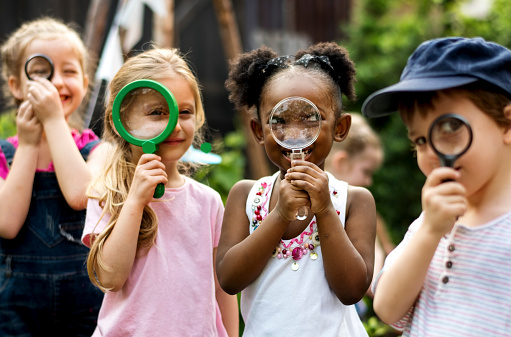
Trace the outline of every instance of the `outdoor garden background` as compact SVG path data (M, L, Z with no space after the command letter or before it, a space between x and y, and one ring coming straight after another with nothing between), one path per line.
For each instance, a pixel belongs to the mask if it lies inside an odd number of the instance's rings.
M479 36L511 48L511 0L464 1L442 0L352 0L349 21L338 24L342 37L335 40L347 48L356 65L358 82L356 86L358 101L345 107L347 111L359 112L363 102L372 92L397 82L408 57L421 42L428 39L445 36L461 36L472 37ZM377 208L386 222L393 240L397 244L401 240L408 226L421 213L420 196L424 178L418 169L403 125L397 113L391 116L370 120L371 125L377 130L383 140L385 155L384 165L375 175L373 185L370 189L375 197ZM252 178L246 151L247 138L242 125L243 121L231 105L223 120L233 125L219 133L220 127L213 128L209 140L213 145L213 152L222 155L222 164L203 168L195 173L195 178L216 189L225 200L232 185L240 179ZM15 134L15 117L13 109L3 107L0 117L0 138L5 138ZM370 313L364 322L370 336L396 336L397 334L381 323ZM2 42L11 31L0 31ZM47 12L39 13L52 15L50 7ZM216 87L223 86L223 79ZM206 112L210 105L206 101ZM224 88L222 94L228 96ZM207 83L202 83L206 90ZM199 81L202 75L198 72Z

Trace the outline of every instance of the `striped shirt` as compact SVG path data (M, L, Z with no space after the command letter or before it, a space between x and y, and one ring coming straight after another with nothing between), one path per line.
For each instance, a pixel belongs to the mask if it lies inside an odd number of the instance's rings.
M403 331L403 336L440 336L444 337L453 336L473 337L490 336L511 336L511 212L477 227L467 227L457 223L451 233L440 241L428 270L423 286L415 303L406 316L396 323L394 327ZM422 214L409 228L403 240L387 258L382 273L400 255L423 221Z

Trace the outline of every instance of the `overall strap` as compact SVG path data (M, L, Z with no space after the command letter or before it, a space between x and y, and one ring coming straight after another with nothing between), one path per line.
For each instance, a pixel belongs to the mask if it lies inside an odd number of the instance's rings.
M87 160L89 155L91 151L100 141L101 140L97 139L86 144L80 151L81 154L85 161L86 160Z
M16 149L10 142L4 139L0 139L0 147L5 156L9 167L11 166L14 156Z
M0 139L0 147L6 158L9 168L12 164L12 163L16 149L9 141L2 139ZM85 161L88 157L92 149L98 144L100 140L98 139L97 139L86 144L80 151L81 154Z

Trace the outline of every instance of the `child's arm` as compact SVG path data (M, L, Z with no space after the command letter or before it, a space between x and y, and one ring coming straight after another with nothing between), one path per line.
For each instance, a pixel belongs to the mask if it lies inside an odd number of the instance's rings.
M295 195L306 192L294 191L292 186L284 180L280 181L280 185L273 188L278 189L279 199L275 207L260 224L256 231L249 235L249 220L245 213L247 197L255 181L242 180L233 186L227 198L216 264L219 283L228 294L236 294L252 283L260 274L273 254L275 248L279 243L289 224L295 218L296 210L309 200L305 198L297 199Z
M374 298L373 306L380 319L389 324L395 323L404 316L413 305L422 288L429 266L441 238L451 230L457 218L465 212L466 202L463 196L465 192L462 185L456 182L442 183L447 179L456 179L459 173L452 169L440 168L434 170L427 179L422 192L422 205L424 213L423 222L402 252L390 266L386 267L378 282Z
M126 200L122 208L117 221L112 231L104 243L102 254L103 261L108 268L99 268L96 272L99 282L103 287L112 289L110 291L116 291L121 290L131 271L137 252L137 245L139 233L144 207L152 201L155 188L158 183L167 184L167 175L165 172L165 167L159 156L152 154L144 154L140 159L136 168L132 184Z
M342 303L349 305L358 302L365 294L372 280L374 257L374 247L376 227L376 212L374 200L369 191L364 188L356 187L350 187L348 191L348 197L346 209L346 223L344 228L331 201L327 174L317 166L307 161L294 161L293 166L288 172L286 177L293 185L306 190L310 197L311 209L316 217L326 278L331 288Z
M213 253L213 263L215 275L215 286L216 300L219 306L220 311L222 315L222 321L227 332L229 336L233 337L235 336L239 336L239 315L237 297L236 295L230 295L225 292L221 287L218 281L216 273L216 268L215 266L216 262L217 248L214 248Z
M28 93L27 97L31 104L37 117L43 126L46 138L48 142L53 163L60 188L69 206L77 210L85 209L87 201L86 191L91 181L92 175L78 149L72 136L67 122L65 118L62 105L58 91L52 83L44 79L37 78L36 80L28 83ZM78 97L74 97L71 99L78 99Z
M42 126L34 115L32 108L28 102L23 102L20 107L17 116L17 129L19 142L12 165L6 180L0 179L0 214L0 237L8 239L14 239L21 229L26 219L29 209L31 201L34 177L37 166L39 148L42 132Z

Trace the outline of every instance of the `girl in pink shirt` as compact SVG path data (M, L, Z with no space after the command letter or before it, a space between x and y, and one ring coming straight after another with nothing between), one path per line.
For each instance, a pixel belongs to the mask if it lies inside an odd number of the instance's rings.
M234 336L238 334L238 313L236 296L229 296L219 287L214 266L224 209L219 194L210 188L182 175L180 159L195 141L200 141L200 130L204 122L204 112L197 80L179 52L173 49L152 49L127 60L110 83L110 96L106 107L104 139L112 145L104 172L93 185L87 209L86 223L82 239L85 244L91 247L87 265L91 281L105 293L94 336ZM124 86L138 79L149 79L161 83L171 91L177 102L179 113L177 124L171 135L160 144L155 154L144 154L141 147L129 144L113 129L112 112L114 99ZM153 200L154 189L160 183L165 185L165 193L161 199ZM146 112L156 117L169 112L164 107ZM130 114L137 110L128 105L122 113Z

